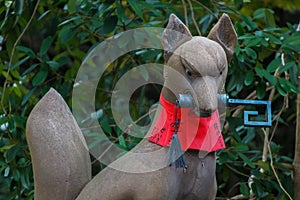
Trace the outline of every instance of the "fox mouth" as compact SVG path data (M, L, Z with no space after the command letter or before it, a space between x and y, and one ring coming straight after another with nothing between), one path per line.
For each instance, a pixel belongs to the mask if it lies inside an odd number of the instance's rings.
M213 113L214 112L204 111L200 111L199 115L197 112L196 114L201 117L210 117Z
M209 117L213 115L214 111L210 111L199 109L193 109L194 113L199 117L203 117L204 118Z
M186 93L184 94L179 94L179 103L180 107L185 108L189 108L193 110L195 114L199 117L209 117L215 112L211 110L207 110L200 108L196 104L194 99L191 94Z

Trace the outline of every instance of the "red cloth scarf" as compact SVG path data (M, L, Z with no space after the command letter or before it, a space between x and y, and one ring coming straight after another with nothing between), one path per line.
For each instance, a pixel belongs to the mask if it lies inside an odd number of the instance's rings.
M211 152L225 148L224 138L222 137L221 130L218 110L217 109L211 116L207 117L198 117L191 108L180 108L177 112L177 117L180 121L179 128L177 133L179 138L182 150L185 151L188 149L202 150L204 151ZM162 109L159 115L155 124L152 129L150 136L148 140L161 146L169 146L173 136L175 127L174 124L176 117L174 111L177 105L169 102L161 95L160 98L160 104L162 105Z

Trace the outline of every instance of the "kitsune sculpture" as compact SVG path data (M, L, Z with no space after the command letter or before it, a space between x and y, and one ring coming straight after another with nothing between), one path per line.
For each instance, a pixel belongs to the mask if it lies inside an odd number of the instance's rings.
M207 200L215 198L217 189L215 170L216 164L216 158L215 151L225 147L221 132L219 119L217 94L223 89L226 80L228 64L232 58L237 41L237 35L228 16L224 13L207 37L195 36L193 37L188 29L175 15L171 14L168 24L163 34L163 43L165 61L167 66L164 70L164 83L154 121L148 133L148 138L143 139L131 152L147 152L162 149L150 159L139 154L126 154L112 163L112 165L119 165L138 169L149 168L160 165L165 167L146 173L131 173L117 170L109 166L91 179L91 162L83 136L71 112L60 95L52 88L33 109L27 121L27 138L32 158L35 186L35 200L56 200L119 200L123 199L144 200L165 200L200 199ZM175 142L174 135L176 136L184 157L184 163L174 164L177 160L172 159L165 165L171 147ZM181 108L178 102L180 94L190 95L195 103L193 108ZM174 71L181 74L189 84L175 78ZM194 132L193 137L188 134Z

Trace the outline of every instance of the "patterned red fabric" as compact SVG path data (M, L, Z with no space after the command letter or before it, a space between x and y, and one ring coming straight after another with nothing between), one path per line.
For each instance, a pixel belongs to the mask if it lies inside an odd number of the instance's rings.
M188 149L202 150L204 151L211 152L225 148L225 144L221 131L219 114L217 109L211 116L207 117L199 117L195 114L193 110L189 108L181 108L176 112L178 112L177 116L180 121L178 132L178 137L179 137L182 150L185 151ZM159 115L155 124L152 129L150 136L148 140L161 146L169 146L174 132L175 125L174 124L176 117L174 113L176 105L169 102L161 95L160 98L160 103L162 107L161 113Z

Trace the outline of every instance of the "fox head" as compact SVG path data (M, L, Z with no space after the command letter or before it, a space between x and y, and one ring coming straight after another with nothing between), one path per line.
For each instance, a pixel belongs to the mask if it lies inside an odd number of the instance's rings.
M221 17L211 30L207 37L197 36L192 36L189 30L179 18L173 14L171 14L166 28L163 33L163 46L165 51L164 55L166 63L166 66L164 70L164 77L165 81L162 94L167 100L174 103L180 94L188 94L192 96L196 105L195 112L196 110L202 114L209 115L217 109L218 103L217 95L224 87L228 69L228 64L232 58L237 41L237 35L234 29L231 21L227 14L223 14Z

